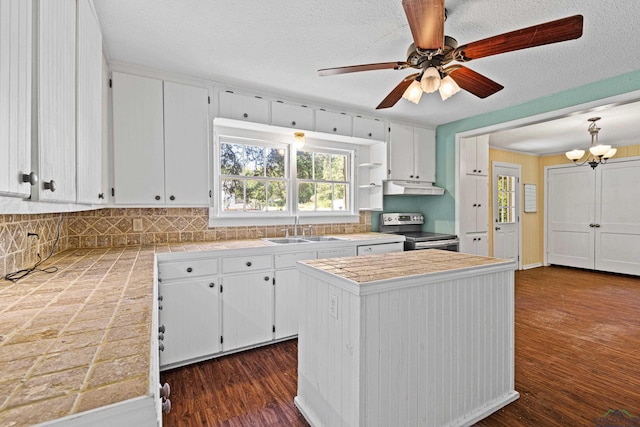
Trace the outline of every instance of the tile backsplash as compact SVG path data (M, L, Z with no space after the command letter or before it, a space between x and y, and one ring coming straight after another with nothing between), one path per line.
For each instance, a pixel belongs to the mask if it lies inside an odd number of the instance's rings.
M37 260L38 252L44 258L50 251L57 234L58 222L61 218L61 236L56 251L73 248L135 246L153 244L233 240L283 236L283 226L244 226L208 228L208 208L107 208L97 210L58 214L16 215L0 215L0 277L21 268L31 267ZM361 212L359 223L320 224L312 226L316 235L356 233L371 231L371 212ZM37 233L39 237L27 237L28 232ZM293 227L289 226L289 231L293 234Z

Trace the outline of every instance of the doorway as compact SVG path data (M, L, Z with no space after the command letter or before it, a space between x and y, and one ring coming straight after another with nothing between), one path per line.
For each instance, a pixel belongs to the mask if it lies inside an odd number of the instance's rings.
M520 253L521 241L520 212L520 184L521 166L516 164L492 162L492 185L493 237L493 256L497 258L510 259L516 261L516 269L522 269Z

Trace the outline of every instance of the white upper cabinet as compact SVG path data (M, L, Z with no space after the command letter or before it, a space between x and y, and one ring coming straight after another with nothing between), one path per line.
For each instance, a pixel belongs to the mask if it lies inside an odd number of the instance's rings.
M251 122L268 124L269 120L269 101L256 96L249 96L237 94L231 91L225 91L219 93L219 116L227 118Z
M278 101L273 101L271 104L271 124L275 126L289 127L294 129L313 130L314 110L305 106L288 104Z
M99 24L89 0L78 0L77 7L78 18L77 91L77 201L81 203L89 203L96 204L105 202L106 190L103 186L101 165L102 151L102 98L103 86L102 63L102 36Z
M114 176L115 203L120 204L164 204L164 165L163 122L163 82L160 80L114 72L112 76Z
M208 152L209 130L207 89L162 81L155 79L113 72L114 195L116 204L195 206L206 206L209 200L209 156Z
M209 201L209 153L208 148L209 134L208 89L167 82L164 82L164 90L165 186L165 202L169 205L207 205Z
M331 112L321 109L316 110L316 131L332 134L338 134L348 136L352 136L352 117L349 115L341 113Z
M391 123L390 128L389 157L389 180L398 180L435 182L436 163L435 162L435 131L431 129L421 128L403 124Z
M353 119L353 136L355 137L368 139L381 141L385 141L385 127L384 122L378 119L373 119L356 116Z
M29 182L24 182L22 176L31 174L31 86L32 32L32 2L21 0L1 0L0 5L0 163L0 194L27 197L31 194L31 186Z
M37 76L36 81L37 93L35 97L37 117L32 136L34 143L32 150L32 164L39 176L38 186L33 186L32 200L76 202L76 1L72 0L38 1L37 52Z
M481 136L461 139L460 148L460 170L464 173L477 175L488 176L489 164L489 136L486 135Z

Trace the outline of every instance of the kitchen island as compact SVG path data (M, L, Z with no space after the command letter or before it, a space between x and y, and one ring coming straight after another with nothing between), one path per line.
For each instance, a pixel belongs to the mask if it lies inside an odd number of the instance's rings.
M519 394L514 389L514 263L510 261L437 250L426 250L359 257L302 261L297 264L300 275L300 296L298 390L295 402L312 426L421 426L470 425L518 398Z

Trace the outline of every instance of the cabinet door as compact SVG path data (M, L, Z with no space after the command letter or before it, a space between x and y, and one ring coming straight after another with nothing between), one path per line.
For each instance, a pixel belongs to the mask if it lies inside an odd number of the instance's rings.
M209 136L208 89L167 82L164 82L164 142L165 154L164 158L165 172L165 200L166 204L207 206L209 201L209 156L208 147Z
M484 176L477 176L479 177L474 177L476 193L476 211L475 232L487 232L488 230L489 217L488 190L488 177Z
M159 303L163 308L159 313L159 323L165 326L164 341L164 351L160 352L160 365L165 366L216 353L220 351L219 285L216 278L183 281L159 285L159 294L163 298Z
M486 135L476 137L476 166L478 174L484 176L488 176L489 168L489 137L490 136Z
M413 128L414 136L414 151L415 149L414 161L415 179L428 182L435 182L436 166L436 149L435 130L415 127Z
M258 344L269 341L273 339L273 312L274 308L272 274L271 270L266 272L223 277L222 308L223 350L226 351Z
M163 88L160 80L114 72L112 76L113 84L113 128L115 203L120 204L164 204L164 159L163 126Z
M385 140L385 129L384 122L378 119L371 119L358 116L353 117L353 136L356 137L374 140L383 141Z
M459 149L460 173L488 176L489 166L489 156L488 135L483 136L467 138L460 138Z
M352 121L351 116L345 114L326 111L324 110L316 110L316 131L328 133L332 133L349 136L352 136Z
M274 314L275 320L275 339L296 335L298 332L298 308L299 304L298 300L299 292L298 272L295 267L290 269L280 270L275 272L275 296L275 310Z
M314 113L313 109L302 106L287 104L279 101L271 102L271 125L286 127L305 130L312 130Z
M466 234L460 237L460 245L459 249L461 253L465 253L482 256L488 256L488 234L484 233L476 233L474 234Z
M22 175L31 173L31 75L32 33L32 2L21 0L3 0L0 4L0 70L0 194L15 195L27 198L31 192L31 185L19 179Z
M36 161L40 182L32 197L37 200L75 202L76 196L76 0L71 0L39 1L37 85L37 142Z
M104 193L102 187L102 172L101 168L102 148L102 35L98 21L90 5L89 0L79 0L77 6L78 19L77 86L77 183L77 201L81 203L99 203L104 200Z
M413 127L394 123L390 125L389 160L389 168L390 172L389 177L390 180L411 180L415 179L414 169L414 152Z
M219 116L233 119L267 124L269 116L269 106L268 101L258 97L254 97L236 94L229 91L227 92L221 92L219 96Z

